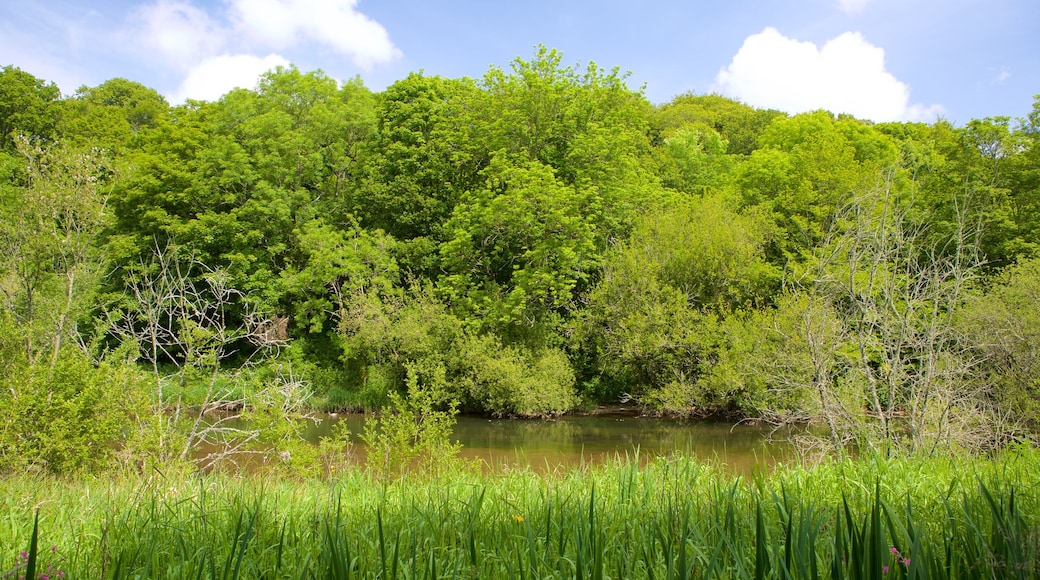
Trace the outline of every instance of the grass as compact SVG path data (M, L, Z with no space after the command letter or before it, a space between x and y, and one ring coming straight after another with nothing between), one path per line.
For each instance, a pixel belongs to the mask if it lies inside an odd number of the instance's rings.
M32 551L36 570L59 570L71 577L131 578L673 578L1040 578L1040 452L1025 450L990 459L900 459L833 462L811 467L784 466L772 473L743 478L689 458L660 459L644 466L625 461L542 476L529 471L487 476L460 469L444 477L378 481L358 471L329 481L220 476L82 478L70 481L22 476L0 480L0 574L24 575L20 551Z

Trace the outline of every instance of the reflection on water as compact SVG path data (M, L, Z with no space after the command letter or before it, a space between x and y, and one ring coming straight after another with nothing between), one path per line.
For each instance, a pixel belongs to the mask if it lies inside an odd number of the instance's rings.
M586 464L594 464L618 457L639 458L641 462L653 457L678 453L690 454L707 461L718 461L734 472L747 474L793 456L791 447L768 426L728 423L713 421L682 421L658 418L615 415L569 416L553 420L494 419L466 416L459 416L452 437L462 444L461 457L482 461L495 471L528 466L539 471L549 471ZM337 422L345 421L353 436L354 444L363 455L363 443L357 435L363 432L365 417L357 414L322 418L307 434L308 439L315 441L328 434Z

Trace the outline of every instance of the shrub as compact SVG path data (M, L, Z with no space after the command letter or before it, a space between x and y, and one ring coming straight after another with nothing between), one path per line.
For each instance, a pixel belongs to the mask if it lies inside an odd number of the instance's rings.
M0 416L0 471L39 470L56 473L94 470L108 466L112 461L129 421L130 411L135 403L140 401L146 379L135 366L124 357L114 356L96 365L81 352L68 350L60 354L53 366L42 363L11 365L5 378L8 387L0 393L0 405L5 411Z
M1008 416L1017 417L1034 429L1040 425L1040 312L1036 307L1040 294L1040 258L1024 261L1007 270L991 291L970 301L958 320L958 327L975 346L986 362L983 366L987 381L995 386L991 392L998 405Z
M557 349L547 348L529 351L505 345L494 335L470 336L460 344L459 355L461 368L459 381L464 391L475 405L496 415L507 415L531 417L559 415L573 408L578 403L575 391L575 375L565 355Z
M403 396L394 391L390 391L390 403L382 409L378 417L366 423L362 438L369 448L367 462L368 469L378 477L401 477L410 471L435 475L445 471L453 462L461 446L450 441L459 403L448 392L444 366L437 363L407 363L407 395Z

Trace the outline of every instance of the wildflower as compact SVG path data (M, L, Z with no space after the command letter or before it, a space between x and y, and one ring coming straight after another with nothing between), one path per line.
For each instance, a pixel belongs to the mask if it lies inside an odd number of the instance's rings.
M514 514L513 518L517 523L521 523L524 521L524 517L521 515L517 515L519 514L515 515Z
M883 574L887 574L889 571L889 566L885 565L883 567Z
M899 555L899 550L895 547L894 546L890 549L890 553L893 555Z
M910 564L910 558L903 558L901 561L901 563L905 566L909 566Z

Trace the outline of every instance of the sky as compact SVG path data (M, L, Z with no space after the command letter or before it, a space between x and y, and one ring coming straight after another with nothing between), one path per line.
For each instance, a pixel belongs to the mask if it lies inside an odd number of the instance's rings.
M591 62L630 73L626 83L659 105L683 93L719 93L758 107L795 113L822 108L876 121L934 121L940 117L960 126L972 119L996 116L1025 117L1040 89L1040 0L454 0L0 0L0 66L11 65L58 85L64 94L120 76L159 90L174 105L189 99L215 100L234 87L253 88L263 71L292 64L304 72L320 69L338 81L359 77L376 92L413 72L450 77L480 78L493 66L507 69L515 58L531 59L540 44L563 52L565 64L583 66Z

